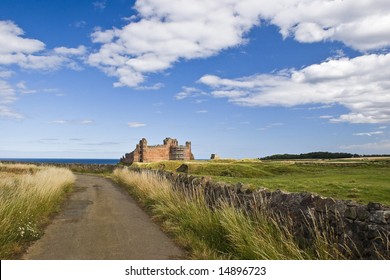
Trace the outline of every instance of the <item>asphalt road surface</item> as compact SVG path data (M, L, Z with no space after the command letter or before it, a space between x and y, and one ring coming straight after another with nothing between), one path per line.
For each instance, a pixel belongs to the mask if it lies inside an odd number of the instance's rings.
M46 229L45 234L28 249L22 259L42 259L47 260L52 259L65 260L69 259L74 260L115 260L120 259L143 260L180 259L185 258L185 253L177 246L151 221L149 217L123 189L107 179L89 175L77 175L75 189L66 203L63 209Z

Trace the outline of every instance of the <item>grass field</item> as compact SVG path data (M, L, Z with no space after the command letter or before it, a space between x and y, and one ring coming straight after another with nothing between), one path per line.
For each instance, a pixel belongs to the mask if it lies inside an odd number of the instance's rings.
M342 160L302 161L270 161L248 160L234 160L200 161L183 162L175 161L167 161L155 163L136 163L131 166L135 167L157 169L162 169L168 171L183 171L189 174L204 176L210 176L216 180L232 183L241 182L245 184L249 184L252 188L264 187L270 189L280 189L292 192L302 192L306 191L333 198L352 200L362 203L375 202L379 202L390 206L390 159L386 159L360 160Z
M50 215L58 209L61 201L65 194L69 190L75 179L75 177L70 170L52 167L39 167L29 164L4 164L0 163L0 259L7 259L14 258L23 251L25 245L41 236L43 227L48 221Z

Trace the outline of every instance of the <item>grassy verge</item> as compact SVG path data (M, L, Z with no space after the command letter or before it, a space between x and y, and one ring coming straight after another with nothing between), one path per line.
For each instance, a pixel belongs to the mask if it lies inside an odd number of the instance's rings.
M219 208L211 210L205 201L203 193L195 190L186 192L174 191L169 181L152 172L136 172L126 169L116 169L113 177L120 183L126 186L135 197L150 210L154 217L158 218L166 231L170 232L181 245L188 249L193 259L341 259L346 258L329 238L314 227L312 229L313 243L303 246L297 242L290 230L291 221L284 217L277 216L266 210L260 210L255 213L249 213L231 206L222 200Z
M27 166L42 167L55 167L68 169L75 173L88 174L98 175L105 176L109 176L117 166L110 164L92 164L70 163L46 163L38 162L30 163L26 163L14 161L2 161L3 165L25 166L23 167L30 168Z
M30 242L37 239L41 236L43 224L47 223L50 214L57 210L65 194L69 190L75 179L70 170L52 167L39 167L28 164L0 164L0 259L7 259L14 258L23 251L24 246Z
M341 199L350 199L360 203L377 202L390 206L390 161L385 159L380 160L316 161L248 161L232 160L210 161L201 161L183 162L177 161L153 163L138 163L131 165L135 167L154 169L162 169L168 171L180 171L195 175L204 176L211 176L214 180L223 181L229 183L235 183L239 182L251 185L253 188L264 187L272 190L279 189L292 192L301 192L305 191L319 194L319 195Z
M116 167L115 165L101 164L76 164L72 163L74 164L56 164L57 167L66 168L70 169L73 173L89 174L105 176L109 176L113 171Z

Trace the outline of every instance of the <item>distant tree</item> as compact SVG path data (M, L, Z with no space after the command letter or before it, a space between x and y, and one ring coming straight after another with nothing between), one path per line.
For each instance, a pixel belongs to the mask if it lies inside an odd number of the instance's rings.
M363 157L390 157L390 155L388 154L375 154L371 155L363 155Z
M361 157L361 156L357 154L346 153L342 153L336 152L338 153L328 152L309 152L311 153L293 154L277 154L261 158L263 160L276 160L274 159L283 160L304 159L329 159L348 158L356 158Z

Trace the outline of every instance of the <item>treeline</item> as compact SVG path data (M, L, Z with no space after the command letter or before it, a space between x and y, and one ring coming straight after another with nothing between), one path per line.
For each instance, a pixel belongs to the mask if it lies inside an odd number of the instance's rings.
M311 153L293 154L278 154L260 158L262 160L273 160L277 159L282 160L305 159L329 159L350 158L371 157L385 157L390 156L390 155L363 155L347 153L331 152L309 152Z

